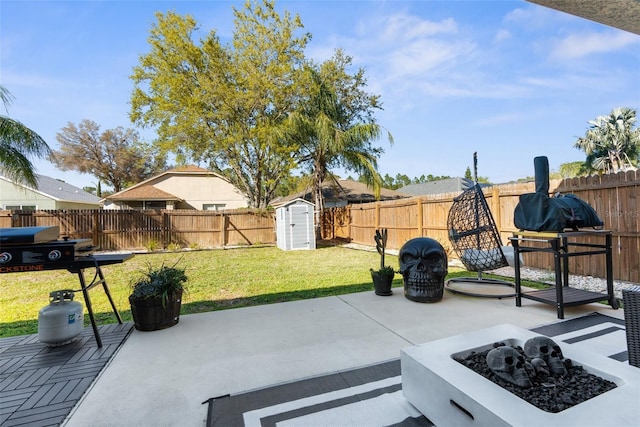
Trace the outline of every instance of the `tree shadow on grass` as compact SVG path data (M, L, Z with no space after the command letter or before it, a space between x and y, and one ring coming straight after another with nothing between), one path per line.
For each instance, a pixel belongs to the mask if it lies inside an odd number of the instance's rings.
M236 298L193 301L182 304L181 315L185 315L239 308L317 298L363 292L374 292L373 282L367 282L345 285L265 294ZM1 337L36 334L38 330L38 319L2 323L2 330ZM112 311L94 313L98 325L117 323L117 319ZM132 321L130 307L119 307L120 316L124 322ZM449 273L447 279L458 277L477 277L477 273L466 271ZM543 288L550 285L537 282L523 281L524 286ZM404 286L402 277L397 274L392 286L396 288ZM514 280L511 278L487 274L482 276L507 280ZM90 320L85 308L84 325L90 328Z
M354 293L360 292L375 291L371 282L353 284L329 287L263 294L231 299L218 299L183 302L181 309L181 315L186 315L237 308L270 304ZM38 329L38 319L2 323L2 331L0 337L37 334ZM118 323L114 313L110 311L94 312L97 324L101 325ZM129 306L126 307L118 307L121 318L125 322L133 320ZM84 323L85 327L91 327L89 317L85 308ZM396 278L393 283L394 287L403 286L402 278Z
M362 283L321 288L263 294L238 298L190 302L182 305L181 314L189 314L230 309L234 308L247 307L302 300L341 295L369 291L374 292L373 282ZM393 287L403 286L402 278L393 280Z

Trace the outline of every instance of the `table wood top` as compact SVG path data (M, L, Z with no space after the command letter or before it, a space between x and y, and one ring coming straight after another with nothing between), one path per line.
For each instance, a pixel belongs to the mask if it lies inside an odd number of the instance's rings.
M575 231L573 230L561 232L539 232L526 230L522 230L514 232L513 233L514 238L559 238L578 237L583 236L604 235L611 234L612 231L603 229L599 230L581 230L583 229Z

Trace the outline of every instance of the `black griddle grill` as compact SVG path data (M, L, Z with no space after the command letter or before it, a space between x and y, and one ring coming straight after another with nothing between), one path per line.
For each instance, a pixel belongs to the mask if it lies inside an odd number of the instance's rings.
M102 271L101 267L105 265L121 263L134 256L130 253L112 254L93 254L95 248L91 239L59 239L59 227L55 226L48 227L30 227L0 228L0 274L66 269L70 272L78 275L79 281L98 347L102 347L102 342L100 337L89 297L88 291L97 285L101 285L110 303L118 322L122 325L122 320L115 306ZM84 274L86 268L95 268L95 274L91 283L87 284Z

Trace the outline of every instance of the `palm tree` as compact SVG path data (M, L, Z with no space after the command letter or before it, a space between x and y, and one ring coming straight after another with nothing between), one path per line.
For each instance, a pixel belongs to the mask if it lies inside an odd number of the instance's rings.
M377 170L377 159L383 151L379 148L373 147L370 142L380 139L382 127L372 121L368 123L350 123L350 113L338 97L335 89L315 70L309 69L311 79L312 93L302 111L293 113L290 118L294 137L300 145L299 158L299 165L306 168L309 172L315 209L316 224L320 224L320 218L324 205L321 184L326 181L331 181L339 187L336 176L330 170L335 167L340 167L357 172L374 191L375 197L379 198L382 179ZM393 143L392 135L388 132L388 140Z
M43 158L51 155L51 151L44 139L21 123L6 116L0 114L0 173L12 181L27 184L33 187L37 187L37 180L34 165L30 162L30 157L36 157ZM12 95L4 86L0 85L0 98L7 112L12 99Z
M588 122L590 126L584 137L578 138L574 146L585 152L587 156L584 165L588 171L601 171L608 173L622 171L638 166L638 161L640 153L640 129L633 129L636 119L636 111L630 108L616 108L607 116L600 116Z

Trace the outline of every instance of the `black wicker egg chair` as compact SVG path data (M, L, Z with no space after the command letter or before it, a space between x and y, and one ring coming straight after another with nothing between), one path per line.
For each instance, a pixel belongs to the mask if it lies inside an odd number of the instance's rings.
M448 215L447 226L450 243L462 263L468 271L477 272L477 277L467 277L453 278L446 281L446 288L452 292L481 297L499 298L515 296L514 284L506 281L483 277L481 273L509 265L502 249L502 243L495 223L481 187L478 183L476 171L475 184L454 199ZM476 153L474 153L474 171L477 163ZM507 293L502 286L510 287Z

